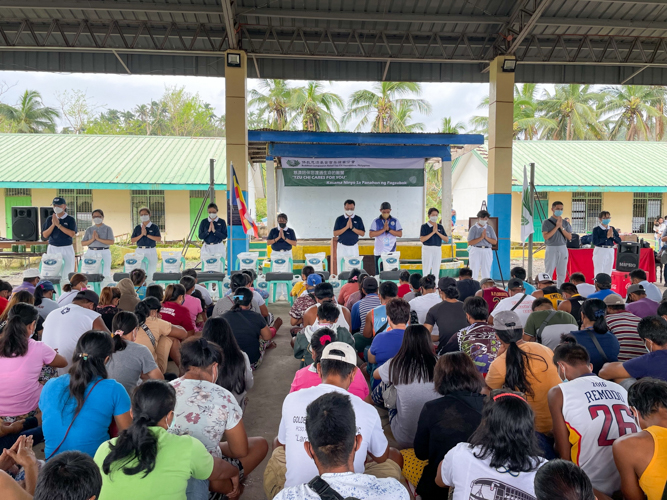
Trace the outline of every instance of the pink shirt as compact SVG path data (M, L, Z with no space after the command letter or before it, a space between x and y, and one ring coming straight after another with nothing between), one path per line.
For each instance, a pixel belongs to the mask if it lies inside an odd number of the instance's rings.
M291 385L290 392L294 392L299 390L316 386L323 382L317 372L311 371L312 364L297 371ZM364 399L369 395L369 388L366 380L360 370L357 370L354 378L348 390L352 394Z
M188 311L192 320L193 324L195 324L195 331L201 331L203 327L198 327L196 324L196 320L197 316L203 312L200 300L195 297L185 294L185 299L183 305Z
M55 359L56 351L42 342L29 339L28 351L24 356L10 358L0 357L0 398L0 416L21 416L34 410L38 407L42 386L38 381L43 365L48 365Z

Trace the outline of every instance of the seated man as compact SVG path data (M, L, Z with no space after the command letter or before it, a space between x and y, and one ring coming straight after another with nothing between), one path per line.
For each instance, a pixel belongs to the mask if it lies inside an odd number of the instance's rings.
M639 321L637 333L644 342L648 353L624 362L606 363L599 372L600 377L607 380L613 380L627 388L638 379L649 377L667 381L667 321L659 316L649 316Z
M579 292L578 288L572 282L566 282L561 285L560 289L564 300L559 304L557 308L559 311L563 311L572 315L577 323L578 327L581 327L582 322L581 315L581 306L586 299Z
M364 348L372 343L372 338L377 334L387 330L388 326L386 307L387 303L396 298L398 294L398 287L394 282L386 281L381 284L379 288L379 294L381 305L376 307L367 313L363 333L361 334L355 334L355 340L357 344L357 348L358 352L362 352ZM357 340L360 335L365 339L365 344L361 349L362 339Z
M609 329L618 339L620 346L618 361L623 362L646 354L646 348L643 341L639 336L637 332L638 325L641 319L633 314L627 311L625 302L621 296L614 293L606 297L604 301L607 306L606 314L605 318Z
M357 433L355 410L349 396L334 391L319 397L307 406L305 427L308 438L303 444L306 454L315 462L319 475L319 482L317 477L308 483L284 489L274 498L278 500L321 500L323 491L321 487L329 487L345 498L355 498L361 500L382 500L386 499L409 500L408 490L394 478L379 479L371 475L355 473L355 454L362 444L363 437Z
M586 298L591 294L596 292L595 286L589 283L587 283L584 274L580 272L575 272L570 277L570 282L576 286L578 291L582 296Z
M467 298L475 295L479 291L481 287L479 282L473 279L472 270L468 267L464 267L459 270L459 278L456 283L459 293L459 298L462 302Z
M518 266L510 269L510 278L515 278L520 279L523 283L524 288L527 294L532 294L536 290L534 286L526 281L527 273L523 267Z
M657 302L648 298L642 284L633 284L628 287L627 292L627 301L626 310L640 318L643 318L649 316L656 315L660 302Z
M291 335L295 336L304 328L303 323L303 317L305 313L310 307L314 306L317 302L314 296L314 288L322 282L322 278L317 274L310 273L305 280L305 285L303 291L295 300L290 310L290 323L292 327L290 330Z
M526 293L523 285L523 281L517 278L511 278L508 283L508 289L509 297L500 300L490 315L489 323L493 325L493 319L495 315L503 311L513 310L519 317L524 326L531 312L531 303L536 299Z
M662 498L667 474L667 399L667 382L647 378L638 382L631 387L628 394L628 402L643 431L624 436L616 440L612 446L615 464L620 474L622 493L626 500L658 500Z
M496 286L495 281L491 278L483 278L480 282L481 289L476 292L475 296L481 297L486 301L489 308L489 313L492 313L497 304L503 299L509 296L508 292Z
M368 312L381 304L378 292L378 281L373 277L370 276L365 278L362 284L362 288L365 295L363 298L354 304L350 312L351 316L350 327L351 325L351 332L355 333L364 331L365 323Z
M413 299L418 296L420 287L420 283L422 276L420 273L412 273L409 278L409 282L411 291L404 295L403 298L406 302L410 302Z
M594 282L595 286L595 292L587 296L588 299L599 299L604 300L608 295L617 293L611 290L611 276L605 273L600 273L595 276Z
M386 312L389 326L387 330L378 334L374 337L369 349L367 349L365 357L370 365L367 370L368 374L372 374L375 369L383 364L397 354L402 344L404 331L410 318L410 305L402 299L394 299L386 305Z
M355 453L353 463L354 472L370 474L378 478L390 477L401 479L402 458L399 452L389 448L378 412L373 406L363 401L358 397L348 393L348 389L355 376L357 356L353 348L346 343L334 342L325 347L317 369L322 379L322 384L290 393L284 400L276 447L267 465L264 476L264 489L268 499L273 499L280 490L308 483L319 474L317 464L304 446L309 439L306 428L308 405L323 395L333 393L348 395L354 411L356 433L360 435L361 441ZM366 464L367 455L372 459Z
M648 298L656 302L662 302L662 293L658 287L655 284L648 282L646 272L642 269L636 269L631 272L630 276L632 284L637 284L642 285L645 291Z
M406 294L412 291L410 283L410 272L406 270L402 270L399 276L398 292L397 296L402 299Z
M310 342L313 334L321 328L331 328L336 334L338 341L347 343L354 347L355 345L355 340L347 328L340 326L338 323L340 312L335 303L331 301L325 301L317 309L317 318L315 323L306 327L295 336L293 348L295 358L301 360L300 369L313 363L310 347Z
M548 299L543 297L535 300L531 305L532 311L527 320L524 329L524 340L535 341L548 347L553 350L561 343L561 336L570 332L578 328L575 318L567 312L554 310L552 302Z
M537 284L537 290L531 294L536 298L547 298L552 302L554 309L557 309L559 304L563 299L560 289L556 286L552 278L546 273L539 273L536 278Z
M315 285L313 292L316 304L308 308L303 314L302 325L303 323L304 328L315 323L317 316L317 310L320 304L324 302L334 302L340 313L337 322L337 326L342 326L350 331L351 319L350 311L345 307L336 303L333 287L330 283L324 282Z

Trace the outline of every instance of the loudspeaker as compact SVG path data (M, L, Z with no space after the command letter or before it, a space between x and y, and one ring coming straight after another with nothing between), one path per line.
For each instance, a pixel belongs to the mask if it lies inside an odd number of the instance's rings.
M40 217L40 235L41 233L41 229L43 228L46 221L49 218L53 215L54 211L52 206L47 206L45 207L40 207L39 211Z
M38 223L38 212L37 207L22 207L12 207L11 211L12 217L12 236L15 241L38 241L40 233Z
M616 260L616 270L623 272L630 272L639 268L640 256L640 246L638 242L627 242L623 241L618 246Z

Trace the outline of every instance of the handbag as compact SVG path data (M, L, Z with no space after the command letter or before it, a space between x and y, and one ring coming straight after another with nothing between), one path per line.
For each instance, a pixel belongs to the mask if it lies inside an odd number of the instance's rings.
M606 363L609 361L607 356L601 346L594 333L590 329L586 329L587 332L595 346L602 358L604 363Z
M536 339L539 344L542 344L542 333L544 329L548 324L551 318L555 315L557 311L555 310L551 310L536 332Z

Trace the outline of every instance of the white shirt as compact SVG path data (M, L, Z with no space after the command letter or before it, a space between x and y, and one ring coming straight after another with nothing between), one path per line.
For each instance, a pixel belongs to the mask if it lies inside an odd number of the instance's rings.
M195 284L195 289L199 291L201 293L206 305L209 306L213 303L212 298L207 288L199 284Z
M286 465L286 477L285 488L296 486L307 483L319 473L314 460L307 455L303 444L307 439L305 423L306 419L306 407L314 400L327 393L336 392L349 396L354 410L358 432L363 438L360 449L356 452L354 462L355 472L363 473L365 469L364 465L368 452L374 456L382 456L387 449L388 442L383 431L381 421L377 410L372 406L366 403L360 398L339 387L323 383L317 386L304 389L288 394L284 400L282 410L282 416L279 428L278 437L279 441L285 445Z
M61 307L71 303L79 292L79 290L74 289L69 292L64 292L59 296L57 301L58 307Z
M519 317L524 327L528 318L532 311L530 306L535 299L536 298L531 295L526 295L524 299L514 310L514 311ZM490 315L494 318L501 311L508 311L512 309L524 295L522 294L516 294L516 295L502 299L496 306Z
M428 311L434 306L441 303L442 299L437 291L436 292L430 293L416 297L409 301L410 310L417 313L419 324L424 324ZM435 336L439 335L439 330L437 325L433 325L432 335Z
M50 313L44 322L44 328L42 337L42 341L47 345L56 350L65 358L68 364L63 368L58 368L58 374L63 375L67 373L72 361L72 357L79 339L84 333L92 329L94 321L101 316L99 313L75 304L68 304Z
M409 500L410 498L406 488L393 478L387 478L379 479L374 476L358 473L349 472L345 473L325 473L320 476L326 481L332 489L339 493L344 498L355 498L365 500ZM309 488L307 484L282 489L273 500L321 500L320 496Z
M503 472L490 466L490 457L486 459L479 459L474 456L475 452L480 451L476 448L471 449L469 443L460 443L446 454L441 464L441 474L443 482L449 486L454 486L453 500L465 500L481 498L526 499L535 497L534 486L534 478L538 468L545 464L546 460L539 458L535 470L530 472ZM495 492L504 490L504 495L496 496Z
M659 289L656 285L647 281L641 281L639 284L643 286L646 292L647 298L659 303L662 301L662 294Z
M581 283L577 285L576 286L578 291L580 295L584 297L588 297L590 294L595 293L596 290L594 285L587 283Z

